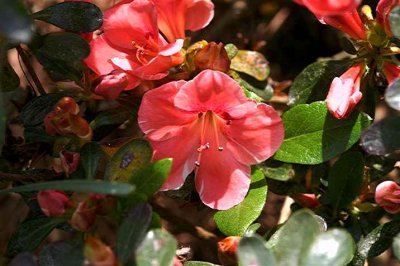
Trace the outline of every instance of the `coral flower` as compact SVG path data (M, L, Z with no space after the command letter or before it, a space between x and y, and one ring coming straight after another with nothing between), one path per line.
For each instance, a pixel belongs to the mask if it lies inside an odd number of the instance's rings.
M381 183L376 187L375 198L376 203L390 213L398 213L400 210L400 186L396 183L392 181L385 181Z
M220 209L229 209L243 200L249 188L250 180L250 164L260 163L270 157L279 147L283 140L283 124L278 114L272 107L265 104L258 104L246 98L241 88L232 78L221 72L209 70L204 70L191 81L181 81L171 82L148 92L144 96L138 114L139 125L154 148L154 160L169 157L173 158L173 164L170 175L164 184L162 190L177 189L182 186L186 177L195 169L195 185L202 201L211 208Z
M340 15L344 12L350 11L355 9L361 2L361 0L329 0L325 1L317 0L295 0L294 2L305 6L313 13L320 16L339 15Z
M328 109L332 115L338 119L343 119L347 117L352 111L357 104L362 98L362 94L360 91L360 86L361 78L363 74L365 66L361 63L353 66L346 71L343 75L339 77L335 77L332 83L328 94L326 99L327 103Z
M400 77L400 66L387 62L386 61L383 65L383 72L390 86L396 79Z
M37 193L37 200L40 207L43 212L46 216L53 217L62 216L66 211L72 204L71 200L69 198L64 192L55 190L44 190Z
M158 80L168 75L168 69L183 62L183 57L180 52L183 44L183 39L174 40L174 42L168 43L160 33L157 24L157 9L151 0L125 0L107 10L104 14L103 34L90 42L91 52L89 56L85 59L86 64L99 76L103 78L95 92L109 99L116 98L122 90L129 90L134 88L139 85L142 80ZM107 90L117 90L117 92L107 92Z
M153 0L153 1L157 8L158 18L158 25L160 29L170 42L180 39L185 37L185 30L196 31L201 29L208 25L214 16L214 4L209 0Z

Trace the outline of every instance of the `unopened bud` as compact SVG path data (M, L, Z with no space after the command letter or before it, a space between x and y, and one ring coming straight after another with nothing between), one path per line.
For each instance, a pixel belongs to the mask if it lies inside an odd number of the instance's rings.
M46 190L38 192L37 196L37 200L40 207L43 212L46 216L53 217L61 216L65 213L67 208L71 207L71 202L69 198L65 193L61 191L51 190Z
M226 51L222 43L216 44L215 42L211 42L203 48L197 52L194 58L194 63L197 69L201 70L210 69L223 72L228 72L230 68L230 60Z

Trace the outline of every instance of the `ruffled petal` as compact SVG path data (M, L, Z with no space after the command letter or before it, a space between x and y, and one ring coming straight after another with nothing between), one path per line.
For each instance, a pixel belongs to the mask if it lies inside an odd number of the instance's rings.
M232 153L237 160L244 164L254 164L259 163L267 159L273 155L283 142L284 134L283 124L279 115L272 107L265 104L259 104L253 103L253 106L247 109L247 113L243 118L231 121L229 125L225 126L226 131L224 133L228 140L227 147Z
M111 73L115 68L111 61L112 58L126 58L127 54L123 52L112 47L106 40L103 34L97 38L92 40L90 44L91 51L88 57L84 60L88 67L93 70L96 74L101 75L105 75Z
M248 191L250 184L250 167L246 165L239 163L230 151L221 151L211 148L202 152L200 165L197 171L195 179L196 188L203 203L212 208L222 210L228 209L240 203L245 197Z
M177 94L174 102L176 107L188 111L201 112L205 112L209 110L213 111L216 113L222 113L244 103L248 102L248 101L241 88L234 80L227 75L221 72L209 70L204 70L191 81L187 82Z
M136 0L134 1L125 1L116 5L104 13L104 22L103 26L105 35L108 41L117 46L126 49L132 49L137 45L142 47L146 45L147 49L149 45L153 45L157 46L158 41L157 13L153 3L148 0ZM152 48L157 49L157 47Z
M205 27L209 24L212 19L214 15L214 7L213 3L209 0L190 0L188 4L186 14L186 20L185 29L193 31L196 31L201 29Z
M146 135L154 131L158 131L156 140L167 139L164 135L169 135L171 132L171 126L182 126L189 123L197 118L197 114L195 114L177 109L174 105L174 97L179 90L187 81L177 81L168 83L158 88L146 92L141 103L138 114L138 122L141 129Z

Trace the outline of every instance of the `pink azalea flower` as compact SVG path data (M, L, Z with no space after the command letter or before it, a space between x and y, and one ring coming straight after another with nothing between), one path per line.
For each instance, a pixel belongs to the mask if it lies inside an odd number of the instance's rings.
M153 1L157 8L158 16L158 25L160 29L170 42L180 39L185 37L185 30L196 31L201 29L208 25L214 16L214 4L209 0L153 0Z
M120 93L108 92L106 90L113 90L117 87L119 91L132 89L139 85L142 80L158 80L163 78L168 75L168 69L183 62L183 57L179 50L183 47L183 39L178 39L173 42L169 43L162 37L158 29L157 22L157 9L151 0L125 0L105 11L103 28L104 33L90 42L91 52L84 62L99 76L103 76L103 80L94 91L103 95L107 98L115 98ZM121 75L122 71L126 75Z
M377 16L376 18L379 24L381 24L385 32L389 37L393 36L393 34L391 31L389 20L389 15L392 9L396 6L400 4L400 0L380 0L377 6L376 11Z
M395 81L396 79L400 77L400 66L398 66L392 63L386 62L383 65L383 71L387 80L389 84L389 85Z
M44 190L37 193L37 200L40 207L43 212L46 216L53 217L61 216L65 213L67 208L69 208L72 204L71 200L69 198L65 193L61 191L51 190Z
M375 198L376 203L388 212L393 214L396 213L400 212L400 186L396 183L392 181L385 181L381 183L376 187Z
M360 83L365 67L363 63L360 63L353 66L349 69L340 77L335 77L332 83L328 94L326 99L329 112L338 119L343 119L347 117L352 111L357 104L362 98L362 94L360 91Z
M320 16L340 15L344 12L351 11L355 9L361 2L361 0L327 0L323 1L319 0L295 0L293 1L297 3L305 6L313 13Z
M161 190L177 189L182 186L186 177L194 170L196 188L202 201L211 208L220 209L229 209L243 200L249 188L250 180L250 169L249 165L259 163L272 156L282 143L284 134L282 122L278 114L272 107L265 104L258 104L246 98L241 88L232 78L221 72L209 70L204 70L191 81L181 81L171 82L147 92L144 96L138 114L139 125L154 148L153 160L169 157L173 158L173 165L170 174Z

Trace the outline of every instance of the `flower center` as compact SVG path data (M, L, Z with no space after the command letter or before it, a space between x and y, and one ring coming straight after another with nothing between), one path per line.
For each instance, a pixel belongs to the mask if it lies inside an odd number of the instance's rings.
M225 149L221 144L220 139L219 121L217 121L221 119L211 111L209 109L207 112L198 114L198 123L200 123L200 145L197 150L198 152L198 157L195 163L196 167L199 167L202 155L203 152L212 149L216 149L221 152Z

